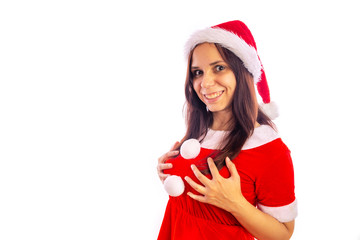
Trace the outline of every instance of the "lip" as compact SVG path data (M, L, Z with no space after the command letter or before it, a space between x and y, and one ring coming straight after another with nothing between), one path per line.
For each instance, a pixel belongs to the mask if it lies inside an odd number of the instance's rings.
M203 94L204 98L208 103L212 103L215 102L223 95L224 91L225 90L220 90L222 91L218 91L206 94Z

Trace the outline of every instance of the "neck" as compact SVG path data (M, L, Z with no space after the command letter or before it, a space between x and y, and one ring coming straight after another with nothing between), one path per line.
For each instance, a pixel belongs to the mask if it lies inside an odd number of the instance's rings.
M213 130L220 130L227 131L231 130L232 122L232 112L230 111L226 111L228 112L213 112L213 122L211 128ZM255 128L262 126L257 122L255 122L254 127Z
M232 111L222 111L220 112L213 112L213 122L211 128L211 129L216 130L230 130L231 128Z

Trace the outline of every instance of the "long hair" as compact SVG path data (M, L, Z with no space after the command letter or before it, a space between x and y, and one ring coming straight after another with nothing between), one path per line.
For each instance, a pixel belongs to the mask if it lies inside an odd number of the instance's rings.
M247 139L253 132L256 121L260 124L274 126L271 120L261 110L257 105L253 77L244 66L242 61L233 53L229 50L220 46L219 44L215 44L221 56L233 72L236 79L236 87L231 105L233 117L230 124L230 130L222 145L218 155L213 159L218 169L221 169L225 164L225 158L228 157L231 159L237 156ZM181 143L186 140L192 138L200 139L202 141L206 134L213 122L213 116L212 112L208 111L205 104L200 100L195 91L193 85L193 78L191 70L193 50L189 55L186 80L185 85L185 91L186 101L184 110L185 112L187 131ZM208 174L208 168L202 171Z

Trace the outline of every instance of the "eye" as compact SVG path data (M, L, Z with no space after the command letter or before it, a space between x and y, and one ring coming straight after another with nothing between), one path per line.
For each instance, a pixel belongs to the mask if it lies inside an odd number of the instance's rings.
M225 66L221 65L216 65L215 68L216 71L219 72L224 70L225 68Z
M198 76L202 75L203 72L200 70L194 70L192 73L194 77L198 77Z

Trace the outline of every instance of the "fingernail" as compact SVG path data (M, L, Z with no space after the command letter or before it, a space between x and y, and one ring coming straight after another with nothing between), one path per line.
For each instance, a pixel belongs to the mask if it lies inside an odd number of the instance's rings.
M167 165L170 169L171 168L173 167L171 163Z
M191 167L192 171L193 170L195 169L195 165L192 164Z

